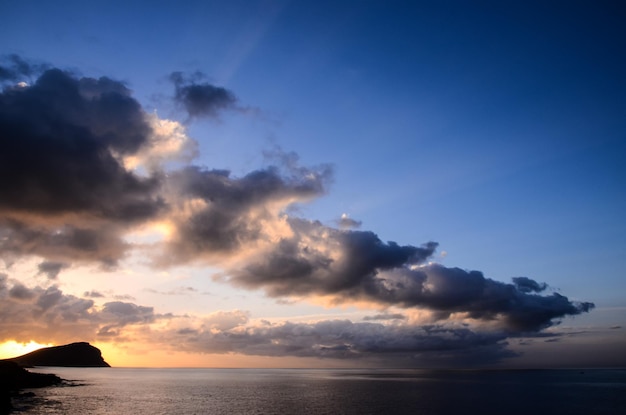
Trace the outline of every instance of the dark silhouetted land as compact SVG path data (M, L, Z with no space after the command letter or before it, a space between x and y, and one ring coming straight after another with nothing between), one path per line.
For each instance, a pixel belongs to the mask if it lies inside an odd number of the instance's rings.
M80 342L67 345L43 348L21 356L0 361L0 415L9 414L12 410L11 397L18 394L21 389L45 387L60 384L63 379L53 374L32 373L23 367L46 366L73 367L111 367L103 358L99 349L85 342Z
M8 414L12 411L11 396L18 393L21 389L28 388L35 388L51 386L62 382L61 378L53 374L32 373L21 367L17 363L7 360L0 360L0 414Z
M23 367L46 366L73 367L111 367L103 358L100 350L86 342L78 342L67 345L43 348L21 356L9 359L8 360L16 363Z

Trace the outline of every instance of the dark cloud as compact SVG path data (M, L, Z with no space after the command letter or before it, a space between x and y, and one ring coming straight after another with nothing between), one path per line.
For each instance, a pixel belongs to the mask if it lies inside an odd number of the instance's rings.
M544 285L527 278L517 279L513 285L486 278L480 271L468 271L457 268L448 268L438 264L423 264L434 252L438 244L431 242L421 247L402 246L393 242L383 243L373 232L357 231L342 231L326 227L318 222L291 219L292 228L298 232L291 238L282 240L269 252L243 267L230 271L230 281L251 288L262 288L271 296L297 296L332 295L336 302L369 301L386 306L393 305L408 308L424 308L436 311L442 319L454 313L464 313L468 318L496 322L513 331L537 331L554 324L553 320L590 311L595 306L591 303L571 301L566 297L556 293L544 296L533 293L543 289Z
M76 260L97 261L112 267L124 254L128 246L121 237L128 225L154 218L165 210L165 203L160 194L162 175L154 171L140 176L125 168L123 158L136 155L147 147L154 132L146 114L125 85L105 77L97 79L78 76L72 73L29 63L16 56L8 58L9 64L2 67L5 80L22 76L38 76L33 84L3 90L0 94L0 235L2 258L37 255L49 260L42 271L52 276L59 272L49 264Z
M16 300L29 300L33 299L35 295L27 288L23 285L19 283L15 283L12 288L8 292L9 298Z
M235 271L233 281L254 288L264 288L272 296L319 294L335 294L356 299L364 296L374 283L379 271L389 270L399 267L423 263L434 251L438 244L430 242L421 247L401 246L393 242L383 243L374 232L364 231L341 231L323 226L321 223L307 221L300 219L289 219L291 229L296 232L292 238L284 238L269 252L255 262L246 265L243 269ZM342 256L336 259L332 257L330 248Z
M174 72L169 76L175 87L174 100L186 110L190 118L205 117L213 117L217 116L218 112L225 109L234 108L237 100L233 93L225 88L219 87L203 81L205 76L198 72L191 75L186 75L180 72Z
M120 336L120 329L128 325L135 324L149 324L156 320L156 316L152 307L146 307L126 302L117 301L105 303L100 313L103 321L108 323L101 326L98 331L97 335L104 337Z
M404 315L399 313L381 313L383 314L378 314L370 316L365 316L362 320L369 321L377 321L398 320L405 320L408 318Z
M325 186L332 174L329 166L321 166L317 168L295 168L291 165L287 172L276 166L252 172L240 178L232 177L228 171L218 170L207 170L192 166L170 174L169 186L177 201L195 200L195 208L190 215L175 221L176 233L167 246L167 253L161 261L172 263L190 261L203 256L216 256L234 253L249 244L263 239L267 236L263 224L276 220L275 204L285 206L293 202L304 201L319 195L325 191Z
M48 279L56 279L61 270L68 267L68 264L63 262L43 261L38 266L39 273L46 275Z
M529 278L525 277L515 277L511 280L518 290L525 293L536 292L541 292L547 289L547 283L539 283Z
M44 72L32 86L0 93L0 210L44 214L83 213L124 222L152 217L164 205L155 193L159 183L157 177L142 178L126 170L116 156L134 154L147 140L151 129L139 104L130 95L123 85L107 79L78 79L70 74L54 68Z
M506 348L505 336L500 333L478 333L465 328L455 328L440 326L385 325L376 323L354 323L347 320L332 320L315 323L289 323L271 324L220 331L198 330L185 329L177 332L181 346L198 352L215 353L240 353L250 355L312 357L350 359L384 358L392 360L401 359L410 359L415 364L425 365L447 361L461 358L465 364L482 364L488 362L492 363L516 355Z
M50 223L43 222L39 223L35 222L30 223L14 220L0 220L0 258L11 263L14 259L24 256L35 255L47 258L53 263L67 263L74 261L96 262L107 268L115 266L118 260L123 257L129 245L120 238L121 230L116 224L85 223L85 228L68 225L58 225L54 222Z
M13 54L2 57L0 67L0 82L9 81L15 83L29 80L43 72L47 67L49 66L41 63L30 62L15 54Z

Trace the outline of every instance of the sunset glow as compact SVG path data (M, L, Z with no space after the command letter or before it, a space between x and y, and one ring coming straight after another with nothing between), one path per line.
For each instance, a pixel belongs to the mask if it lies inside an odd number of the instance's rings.
M31 341L27 343L20 343L10 340L12 341L6 341L0 345L0 359L12 358L18 356L29 353L35 350L45 347L53 346L53 344L42 344Z
M625 24L611 5L509 2L476 5L470 2L273 1L193 2L157 6L140 1L118 8L107 4L6 2L0 8L0 231L0 358L14 357L44 346L86 341L98 347L109 364L119 367L506 367L626 365L626 141Z

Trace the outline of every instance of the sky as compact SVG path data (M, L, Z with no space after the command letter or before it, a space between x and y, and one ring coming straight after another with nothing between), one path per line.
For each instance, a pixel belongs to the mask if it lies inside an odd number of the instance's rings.
M0 359L41 347L86 340L100 348L111 366L206 367L553 367L626 366L626 27L626 7L617 1L302 1L185 1L1 2L0 12Z

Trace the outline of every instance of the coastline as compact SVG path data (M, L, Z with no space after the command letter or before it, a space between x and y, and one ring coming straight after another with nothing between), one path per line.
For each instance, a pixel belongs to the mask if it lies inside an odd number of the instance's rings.
M78 387L58 387L41 389L34 398L14 399L15 411L27 415L51 414L78 415L89 413L107 413L145 415L164 413L217 415L227 413L301 414L318 413L322 414L371 415L397 414L454 415L472 408L472 412L487 415L527 415L538 411L558 415L618 414L626 403L626 371L622 369L584 369L584 374L578 369L488 370L362 369L279 369L120 368L37 367L37 371L56 374Z
M14 409L12 398L23 396L31 397L34 393L30 392L22 394L21 389L42 388L61 384L64 380L55 374L30 372L24 368L41 367L111 367L103 358L100 350L86 342L76 342L65 345L42 348L18 357L0 360L0 415L10 414Z
M0 415L10 414L13 410L12 398L19 395L23 389L38 388L53 386L62 383L63 379L54 374L35 373L27 370L16 363L8 360L2 360L0 363Z

